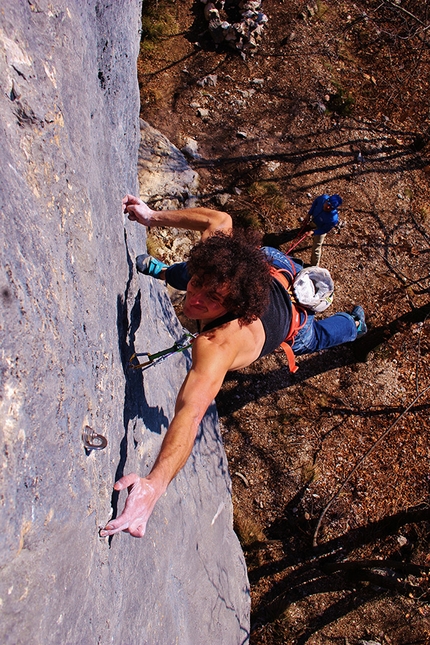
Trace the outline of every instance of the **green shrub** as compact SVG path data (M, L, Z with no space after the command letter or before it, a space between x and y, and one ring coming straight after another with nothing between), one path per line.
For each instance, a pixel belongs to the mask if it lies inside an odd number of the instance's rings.
M162 39L178 32L178 26L174 15L175 9L174 2L166 0L163 2L156 2L155 4L150 0L145 1L142 8L142 23L141 44L142 50L149 50L153 49L157 42Z

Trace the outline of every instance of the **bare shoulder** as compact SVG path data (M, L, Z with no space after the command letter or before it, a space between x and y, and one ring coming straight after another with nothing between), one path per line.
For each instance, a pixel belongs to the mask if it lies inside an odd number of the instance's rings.
M265 335L263 326L260 320L255 321L249 325L240 326L236 319L222 326L207 332L200 334L193 343L193 353L198 357L201 353L206 354L208 353L213 356L214 360L220 360L224 361L228 364L227 371L232 371L240 369L249 365L259 357L265 340Z

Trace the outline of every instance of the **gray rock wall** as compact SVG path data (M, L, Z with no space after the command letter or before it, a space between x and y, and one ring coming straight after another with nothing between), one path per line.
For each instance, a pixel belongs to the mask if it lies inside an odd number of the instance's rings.
M0 275L1 327L0 373L1 383L0 415L2 452L0 490L0 612L4 645L90 644L141 645L231 645L248 642L249 593L244 560L232 527L230 481L214 408L205 417L192 457L157 505L143 540L122 534L110 540L99 538L98 531L125 499L112 497L112 483L124 472L148 473L173 412L176 391L186 372L189 355L177 356L143 373L126 367L133 351L155 351L169 345L182 334L163 285L135 273L134 257L145 248L145 229L123 219L120 201L126 192L138 193L136 177L139 132L136 60L139 44L140 2L111 2L3 0L0 15L0 117L2 162L0 172L1 271ZM108 439L106 450L86 452L80 435L87 424Z

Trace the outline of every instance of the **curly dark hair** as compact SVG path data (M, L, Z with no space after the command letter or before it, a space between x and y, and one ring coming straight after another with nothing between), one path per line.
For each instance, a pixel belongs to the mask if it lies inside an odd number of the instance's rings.
M208 238L197 243L191 250L187 265L189 274L193 277L197 277L210 290L215 290L223 286L227 286L228 294L224 299L223 304L228 311L236 315L241 325L247 325L262 316L268 305L271 281L270 262L260 248L261 236L256 230L238 228L227 234L221 231L216 232Z

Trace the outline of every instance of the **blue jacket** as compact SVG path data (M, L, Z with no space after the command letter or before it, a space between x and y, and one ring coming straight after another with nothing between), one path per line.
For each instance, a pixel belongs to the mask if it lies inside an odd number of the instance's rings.
M342 200L338 195L334 195L331 197L327 194L323 194L315 199L309 211L309 215L311 215L313 221L316 226L316 230L314 231L314 235L322 235L328 233L338 222L338 212L335 206L341 205ZM322 208L327 201L331 202L333 208L329 211L326 211Z

